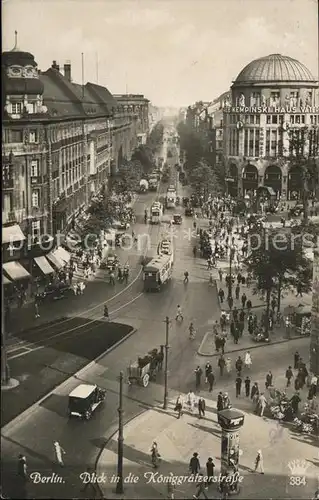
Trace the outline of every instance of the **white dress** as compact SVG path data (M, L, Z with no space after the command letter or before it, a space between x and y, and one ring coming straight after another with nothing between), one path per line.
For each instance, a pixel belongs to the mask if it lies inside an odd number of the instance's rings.
M249 353L246 353L245 358L245 365L249 367L252 365L252 361L251 356Z

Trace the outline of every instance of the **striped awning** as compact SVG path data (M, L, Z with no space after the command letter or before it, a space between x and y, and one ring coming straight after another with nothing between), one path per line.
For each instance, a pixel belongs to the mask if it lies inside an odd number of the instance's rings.
M51 274L55 272L54 270L48 261L45 256L35 257L34 260L35 262L42 272L46 275Z
M47 259L51 260L50 261L58 270L65 266L65 261L64 261L57 255L55 251L54 252L50 252L50 253L46 255Z
M16 261L11 261L13 262L4 263L3 265L3 269L8 276L13 280L17 280L29 278L30 276L29 272L18 262Z
M62 247L60 245L55 251L56 254L57 252L58 257L64 261L64 262L69 263L71 256L69 252Z
M20 241L24 241L26 238L18 224L17 224L7 227L2 227L2 243L5 244L12 243Z

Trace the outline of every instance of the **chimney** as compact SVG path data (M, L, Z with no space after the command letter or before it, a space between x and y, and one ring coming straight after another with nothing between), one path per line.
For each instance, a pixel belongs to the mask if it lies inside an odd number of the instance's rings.
M59 69L59 65L55 59L52 63L52 64L51 68L56 70L59 71L60 67Z
M67 78L71 83L71 63L70 61L66 61L66 63L64 65L64 74L65 78Z

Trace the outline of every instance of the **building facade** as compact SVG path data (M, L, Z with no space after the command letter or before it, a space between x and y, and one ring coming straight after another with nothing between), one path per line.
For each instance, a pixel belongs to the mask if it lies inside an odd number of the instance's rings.
M229 99L225 103L223 111L223 152L229 180L228 189L233 196L246 196L263 186L272 188L282 200L298 199L301 195L302 182L300 169L291 165L292 141L297 141L302 145L304 157L318 159L319 135L319 104L318 83L308 69L297 60L278 54L273 54L253 61L244 68L233 83Z
M315 374L319 376L319 254L316 250L314 253L313 266L313 284L312 307L312 325L310 343L310 370Z
M139 134L148 134L148 100L141 95L131 97L135 105L128 105L119 96L119 101L104 87L91 83L79 85L72 81L70 61L60 68L55 60L46 72L40 71L33 55L14 46L14 50L2 53L2 96L3 100L2 157L2 212L6 235L3 239L3 255L5 261L23 260L24 265L43 252L43 241L53 244L56 232L65 232L71 227L79 212L89 204L91 196L103 187L107 187L109 178L116 173L121 162L125 159L130 159L132 152L139 142Z

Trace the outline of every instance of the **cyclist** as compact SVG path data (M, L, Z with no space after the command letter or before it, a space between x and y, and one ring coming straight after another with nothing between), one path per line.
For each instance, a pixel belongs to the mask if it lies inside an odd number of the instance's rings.
M189 275L188 271L185 271L184 274L184 283L188 283L189 281Z

